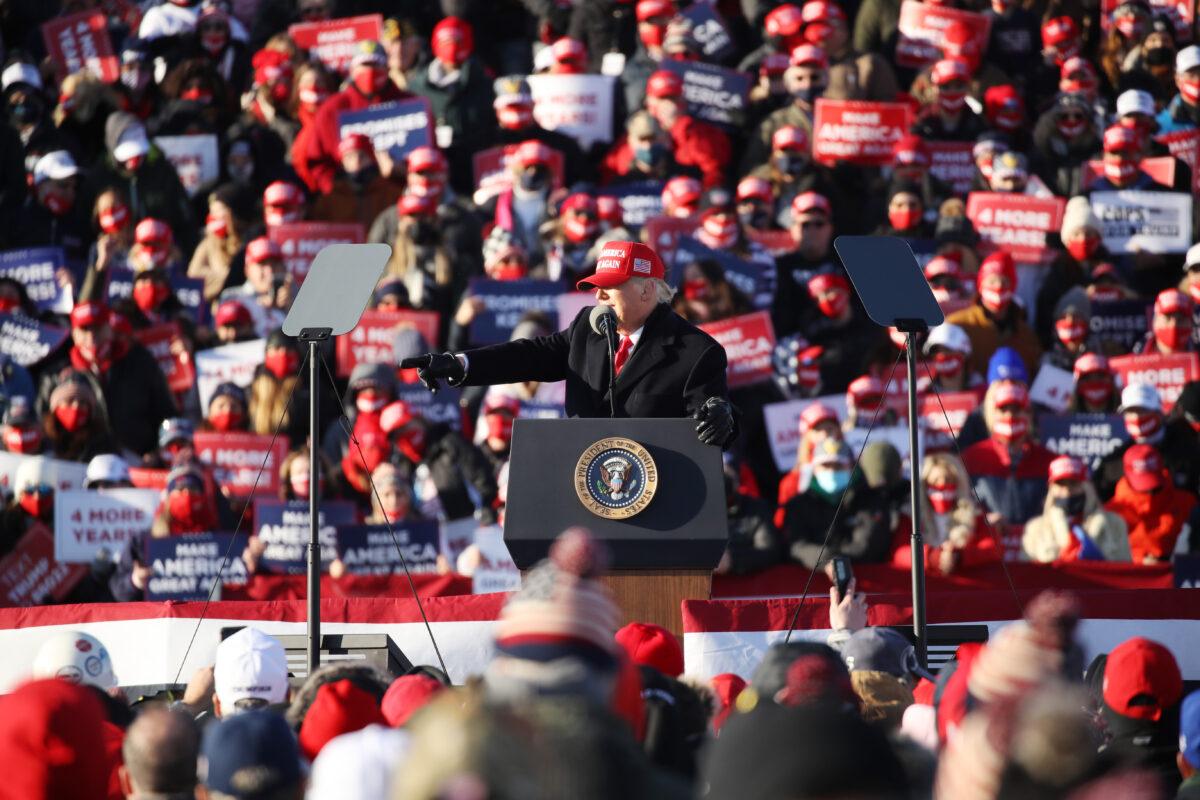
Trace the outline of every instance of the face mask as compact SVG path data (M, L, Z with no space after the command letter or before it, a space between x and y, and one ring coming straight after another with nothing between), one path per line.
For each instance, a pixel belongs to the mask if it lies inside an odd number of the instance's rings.
M813 472L813 477L820 489L827 495L834 496L839 495L845 490L849 483L851 474L850 470L822 470Z
M302 211L297 208L291 207L268 207L264 209L264 220L267 225L277 225L292 222L297 222L302 220Z
M682 289L685 299L694 301L706 299L708 292L708 282L702 279L686 280L683 282Z
M946 514L953 510L957 502L957 492L955 486L951 485L938 488L930 487L928 491L928 497L931 505L935 513L940 514Z
M541 191L547 187L550 181L550 176L548 170L540 165L531 169L526 169L520 174L519 181L521 188L527 191Z
M168 509L172 520L186 527L195 527L201 524L205 517L206 507L206 499L203 494L191 491L175 491L170 494L168 501Z
M440 236L438 228L431 222L424 220L420 220L413 226L411 234L412 240L414 244L427 247L433 246L440 242Z
M941 110L947 113L956 113L962 110L965 104L966 96L966 92L961 90L952 91L942 90L938 92L938 103Z
M1115 20L1115 27L1126 39L1135 40L1141 40L1144 30L1144 24L1138 17L1132 16L1124 16Z
M370 164L355 172L347 172L346 177L354 189L361 194L380 174L378 167L373 164Z
M846 292L838 291L826 295L817 301L818 308L825 317L833 319L839 318L844 312L848 306L849 302L849 297Z
M67 405L63 404L55 408L53 413L57 421L69 432L74 432L86 425L90 418L90 408L82 405Z
M355 70L352 77L353 83L360 93L367 96L373 96L383 89L388 79L386 71L376 68L360 69Z
M272 375L281 380L295 373L300 363L300 357L298 353L284 349L275 349L265 355L264 366Z
M497 119L500 127L509 130L521 130L531 125L533 121L532 107L522 104L501 106L497 111Z
M1155 436L1162 427L1162 417L1161 413L1148 412L1125 415L1125 427L1135 441L1141 442Z
M812 105L816 99L821 97L826 87L824 86L810 86L793 91L793 97L807 104Z
M702 225L703 230L714 249L725 249L736 243L738 236L738 226L737 221L731 219L723 221L714 215L706 218Z
M487 436L489 440L499 440L506 443L511 440L513 425L513 420L508 414L488 414L485 419L487 426Z
M419 197L424 197L431 196L440 197L443 192L444 186L442 181L433 179L428 174L414 173L410 176L410 191L415 195Z
M1006 312L1011 302L1013 295L1011 290L1004 289L1000 290L990 289L981 289L980 296L983 306L989 311L996 315L1000 315Z
M1178 84L1181 94L1188 103L1195 105L1200 103L1200 79L1189 79L1180 80Z
M943 378L953 378L960 374L965 364L966 358L964 354L955 352L941 352L934 355L934 369L937 375Z
M212 93L204 89L197 87L192 87L181 92L180 99L195 102L201 104L208 104L212 102L213 97Z
M931 286L936 301L940 304L944 304L957 299L958 297L957 293L949 288L942 286Z
M1200 281L1189 283L1188 288L1188 293L1192 300L1200 305Z
M167 263L171 254L167 247L160 245L153 245L151 246L145 246L144 249L148 262L153 268L163 268Z
M252 161L241 160L227 163L227 170L231 180L236 183L245 184L249 183L253 176L254 166Z
M228 235L228 222L226 218L214 216L211 212L206 219L206 232L218 239L225 239Z
M994 421L991 434L999 441L1006 444L1012 444L1024 438L1028 429L1028 421L1022 416L1010 418L999 418Z
M1181 326L1173 324L1163 325L1155 324L1153 330L1156 340L1170 350L1174 352L1184 351L1191 337L1192 331L1191 326Z
M40 448L41 440L41 435L39 430L35 428L22 429L9 427L4 434L4 445L9 452L22 453L34 453Z
M1115 162L1105 161L1103 165L1105 177L1111 182L1118 185L1122 185L1131 181L1137 173L1137 165L1127 161Z
M1163 47L1157 47L1143 51L1143 57L1147 65L1156 67L1169 65L1173 63L1175 57L1174 52L1171 48Z
M495 280L506 281L510 281L522 279L526 276L526 270L525 265L519 262L508 261L500 264L492 268L490 272L490 277Z
M144 161L144 156L135 156L122 162L123 169L130 174L136 173Z
M568 213L563 220L563 233L567 240L575 244L579 244L593 239L598 231L598 224L594 221L581 218L572 213Z
M22 493L19 503L22 509L31 516L43 520L48 520L53 512L54 504L53 496L45 493Z
M1084 120L1069 120L1060 117L1056 121L1056 126L1061 136L1067 140L1073 140L1083 133L1088 123Z
M808 163L805 157L785 153L777 157L777 163L781 172L788 175L797 176L803 173Z
M227 432L237 430L240 426L244 418L241 412L230 409L226 409L212 414L209 418L209 422L216 431L221 432Z
M749 211L743 211L738 213L738 219L741 224L747 227L759 230L763 230L769 227L770 223L770 213L765 209L757 207Z
M155 280L142 280L136 282L133 291L133 298L139 309L145 313L151 312L162 304L170 294L170 287L166 286Z
M1100 240L1095 238L1086 237L1069 240L1066 244L1066 248L1069 254L1077 261L1083 261L1087 259L1099 248Z
M30 98L10 106L10 115L14 122L21 126L31 125L36 123L41 118L41 109L40 104Z
M365 414L375 413L381 411L388 403L386 398L369 395L364 392L358 395L355 402L356 408L360 413Z
M47 191L43 198L43 204L50 212L56 216L62 216L68 213L72 208L74 204L74 197L61 191L52 189Z
M1109 379L1090 379L1080 381L1078 386L1080 394L1089 405L1098 407L1107 405L1113 391L1113 385Z
M639 37L646 48L661 48L664 42L666 26L658 25L639 25L638 28Z
M101 229L104 233L111 234L117 233L124 228L128 220L129 212L127 206L121 203L115 203L98 215L98 222Z
M228 36L224 31L212 32L201 34L201 44L204 49L212 55L218 55L225 46L228 40Z
M654 167L661 163L666 153L665 147L660 143L657 142L649 146L639 146L633 150L634 159L639 163Z
M1080 493L1058 498L1053 501L1054 505L1062 511L1068 518L1075 518L1083 515L1087 499L1086 494Z
M889 210L888 215L889 222L895 231L905 231L915 227L920 221L922 212L918 209L906 208Z
M325 91L309 87L311 88L303 88L298 91L298 98L301 104L313 110L327 99L329 95Z
M1055 326L1056 335L1063 344L1071 347L1079 345L1086 339L1088 330L1085 323L1072 321L1069 317L1056 321Z
M1122 292L1118 286L1106 284L1094 284L1089 290L1089 296L1092 301L1112 301L1122 299Z
M82 358L86 361L92 364L98 364L107 360L111 352L111 342L103 342L99 346L94 348L77 345L76 348Z
M289 481L293 494L300 498L307 498L309 493L310 482L307 475L303 475L296 477L290 477Z
M122 71L120 78L121 83L126 86L129 90L135 94L140 94L141 92L149 82L150 77L148 72L141 69Z

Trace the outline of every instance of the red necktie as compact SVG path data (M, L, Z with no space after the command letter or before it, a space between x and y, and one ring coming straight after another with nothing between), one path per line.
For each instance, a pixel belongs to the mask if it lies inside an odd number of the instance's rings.
M622 336L620 340L619 346L615 354L615 359L614 364L615 374L619 375L628 360L633 344L632 340L627 336Z

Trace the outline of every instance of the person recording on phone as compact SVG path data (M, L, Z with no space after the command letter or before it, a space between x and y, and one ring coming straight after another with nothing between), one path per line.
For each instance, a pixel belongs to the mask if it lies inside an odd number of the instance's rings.
M433 392L444 379L452 386L504 384L527 381L566 381L565 408L569 417L693 417L700 442L725 448L736 438L736 425L727 390L725 350L714 339L677 315L669 306L674 291L667 285L662 261L653 249L638 242L616 241L606 243L597 259L594 274L578 281L577 289L594 292L598 306L582 310L566 329L552 335L498 344L458 353L430 353L402 360L401 369L417 369L419 378Z

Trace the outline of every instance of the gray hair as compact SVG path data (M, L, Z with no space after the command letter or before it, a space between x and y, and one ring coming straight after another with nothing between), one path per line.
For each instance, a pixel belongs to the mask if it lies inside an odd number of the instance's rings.
M657 302L661 304L671 304L676 291L664 280L659 278L636 277L632 279L639 282L639 285L648 282L652 283L656 294Z

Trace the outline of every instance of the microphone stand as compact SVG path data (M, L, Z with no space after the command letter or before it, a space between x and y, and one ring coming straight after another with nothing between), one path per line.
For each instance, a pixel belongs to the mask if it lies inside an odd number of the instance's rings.
M604 331L608 354L610 371L609 393L610 405L610 418L615 418L615 396L617 376L615 366L615 352L613 322L611 317L606 316L601 318L600 323Z

